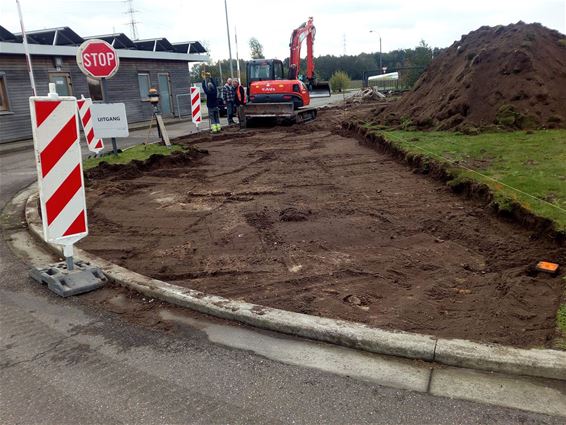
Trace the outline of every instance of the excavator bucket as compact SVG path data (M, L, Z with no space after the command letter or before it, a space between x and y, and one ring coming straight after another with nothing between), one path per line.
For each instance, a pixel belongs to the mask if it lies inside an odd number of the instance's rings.
M329 97L331 96L331 92L330 85L328 82L319 82L317 83L312 85L312 89L310 93L310 97L313 98Z

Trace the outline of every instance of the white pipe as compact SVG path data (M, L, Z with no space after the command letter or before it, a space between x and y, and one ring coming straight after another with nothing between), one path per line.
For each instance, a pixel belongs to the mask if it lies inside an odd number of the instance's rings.
M235 42L236 52L237 68L238 80L241 85L242 80L241 79L240 67L239 58L238 47L237 34L237 30L236 25L234 30L235 32Z
M399 75L398 72L393 72L391 73L390 73L378 75L368 77L368 81L395 81L399 79Z
M20 20L20 24L22 32L23 44L25 53L27 60L29 76L32 88L33 94L35 96L37 96L36 88L31 59L28 46L26 33L25 32L22 13L20 4L19 0L16 0Z

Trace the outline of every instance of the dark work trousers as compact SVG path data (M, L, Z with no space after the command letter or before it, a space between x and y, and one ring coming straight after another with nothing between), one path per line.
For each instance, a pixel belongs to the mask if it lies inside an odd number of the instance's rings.
M236 112L235 102L231 101L230 101L228 102L227 103L227 111L228 123L232 124L236 122L234 120L235 110Z

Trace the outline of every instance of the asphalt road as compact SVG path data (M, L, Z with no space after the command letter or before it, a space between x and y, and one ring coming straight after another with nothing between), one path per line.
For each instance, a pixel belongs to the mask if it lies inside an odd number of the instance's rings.
M564 419L516 410L389 388L342 374L329 373L312 367L301 367L300 355L294 365L272 360L249 349L236 349L223 344L221 337L213 340L203 329L207 326L197 317L172 327L163 327L160 320L126 320L118 310L109 310L89 297L59 298L28 278L28 265L10 251L3 232L0 248L0 424L18 424L203 423L226 423L387 424L560 424ZM15 194L35 179L33 152L29 150L0 155L0 207L4 206ZM270 335L283 346L296 340ZM228 335L231 328L220 324Z

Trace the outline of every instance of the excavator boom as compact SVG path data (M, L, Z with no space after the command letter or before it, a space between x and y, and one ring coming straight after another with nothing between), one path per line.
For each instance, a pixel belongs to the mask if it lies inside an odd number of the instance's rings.
M290 45L289 70L289 79L299 79L301 47L306 38L307 50L306 60L307 66L305 77L305 83L309 89L311 97L328 97L331 95L329 82L320 82L316 80L314 69L314 65L313 46L316 33L316 29L313 23L313 18L309 17L307 21L293 31L291 36Z

